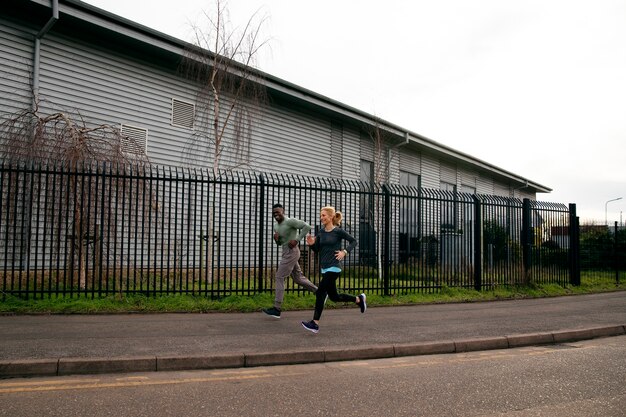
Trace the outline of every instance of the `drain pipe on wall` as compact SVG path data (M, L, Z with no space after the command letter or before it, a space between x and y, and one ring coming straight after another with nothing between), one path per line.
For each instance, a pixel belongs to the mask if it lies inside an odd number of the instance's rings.
M515 198L516 191L526 188L530 187L529 186L528 180L525 180L525 184L523 186L516 188L513 189L513 198Z
M409 133L405 131L404 136L404 141L403 141L392 146L388 148L387 159L387 166L389 167L391 163L391 159L392 155L391 156L392 150L393 150L405 145L409 144L410 139L409 138Z
M44 27L36 34L34 46L33 69L32 91L33 97L32 106L34 111L37 108L39 96L39 88L40 70L41 40L49 31L59 18L59 0L52 0L52 15Z
M396 149L402 146L408 145L410 141L409 134L410 133L406 132L404 134L404 141L398 143L394 145L389 148L391 150Z

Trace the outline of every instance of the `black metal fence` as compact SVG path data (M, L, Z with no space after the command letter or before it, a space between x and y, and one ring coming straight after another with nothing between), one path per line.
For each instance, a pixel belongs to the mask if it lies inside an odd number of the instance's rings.
M215 177L205 170L149 166L84 165L74 168L3 163L0 168L0 283L3 294L23 297L70 296L93 297L117 293L154 295L183 293L215 297L234 294L249 295L273 289L273 274L281 254L272 239L271 205L280 201L286 208L286 214L317 226L320 207L331 205L344 213L343 227L358 240L358 248L348 257L339 285L348 290L390 295L419 292L435 292L446 286L482 289L526 283L579 284L580 276L575 206L527 200L334 179L245 172L225 172ZM313 283L321 279L314 254L303 249L301 266ZM300 288L288 287L288 291L299 292Z
M581 275L588 279L597 279L614 280L618 286L626 273L626 228L618 226L617 221L612 225L604 225L592 224L580 225L579 231L580 251L580 265Z

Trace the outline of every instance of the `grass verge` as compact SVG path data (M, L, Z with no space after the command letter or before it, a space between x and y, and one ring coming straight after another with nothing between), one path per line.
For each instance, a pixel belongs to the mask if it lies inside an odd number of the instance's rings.
M24 300L13 296L7 296L0 303L0 314L84 314L119 313L171 313L175 312L196 313L221 312L254 312L273 305L273 293L264 293L251 296L231 296L214 300L200 296L178 295L151 297L139 295L98 297L94 298L73 298L65 297ZM438 293L417 293L386 296L375 294L368 294L368 306L392 306L439 303L469 302L548 297L596 293L620 290L626 290L626 283L622 282L617 286L615 280L599 278L585 278L579 286L562 286L554 284L510 287L499 287L493 290L478 291L444 286ZM287 293L282 307L286 310L313 310L314 298L313 294L297 295ZM344 306L329 301L326 308L340 308Z

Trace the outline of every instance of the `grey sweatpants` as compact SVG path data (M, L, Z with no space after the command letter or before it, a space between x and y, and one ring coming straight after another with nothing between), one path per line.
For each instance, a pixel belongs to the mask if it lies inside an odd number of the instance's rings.
M292 276L294 282L312 292L317 291L317 287L305 277L299 265L300 251L298 246L290 248L288 244L283 247L282 258L276 272L275 281L275 301L274 306L280 310L284 296L285 284L286 277Z

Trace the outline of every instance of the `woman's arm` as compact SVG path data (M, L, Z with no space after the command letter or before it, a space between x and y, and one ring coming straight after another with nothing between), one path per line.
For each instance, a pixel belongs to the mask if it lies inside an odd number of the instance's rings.
M357 245L358 243L356 239L351 235L343 229L339 229L341 230L341 237L345 240L349 242L348 246L345 249L348 253L352 251Z
M318 252L319 250L319 237L317 236L311 236L310 234L306 236L306 241L308 246L311 251Z

